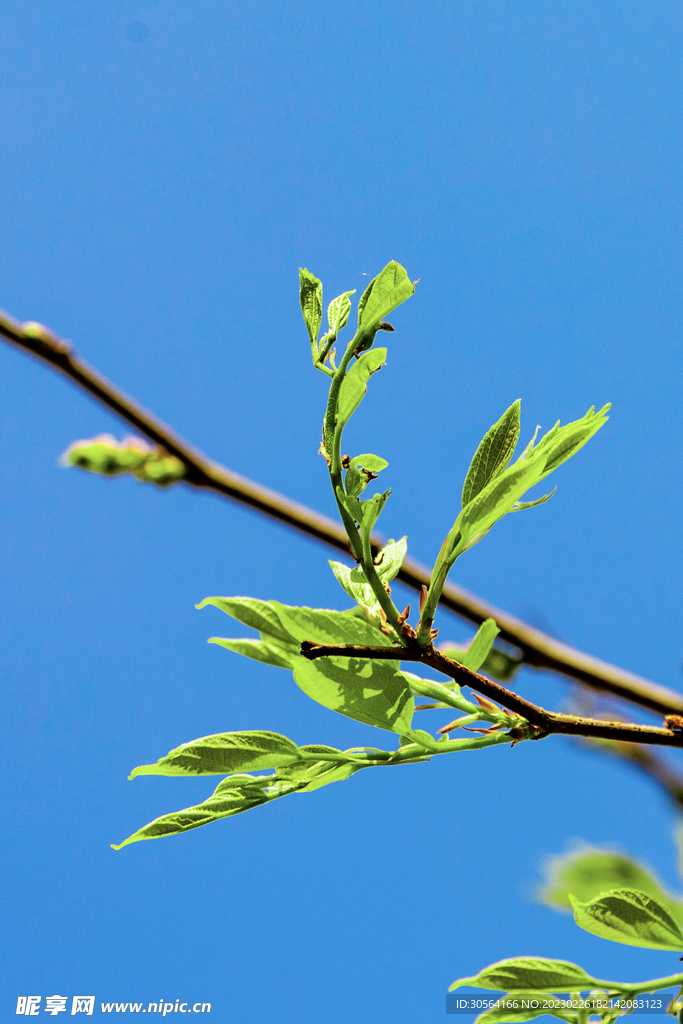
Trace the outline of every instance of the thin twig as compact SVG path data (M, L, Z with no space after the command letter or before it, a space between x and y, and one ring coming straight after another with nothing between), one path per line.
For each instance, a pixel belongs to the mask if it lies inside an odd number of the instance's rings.
M326 657L351 657L378 660L419 662L454 679L458 684L473 687L488 697L498 701L504 707L527 720L534 728L535 738L539 739L551 734L561 734L632 743L683 747L683 731L666 728L583 717L552 712L532 703L505 687L451 660L435 649L374 647L355 645L321 645L305 641L301 645L301 655L310 660ZM514 738L517 732L513 729L509 734ZM521 730L519 738L524 738Z
M343 552L348 553L348 540L342 527L327 517L274 491L268 489L214 462L186 442L144 408L112 384L75 354L70 344L60 339L46 328L20 324L7 314L0 313L0 336L60 372L155 443L181 460L187 469L183 482L198 488L210 490L255 509ZM579 651L558 641L452 583L447 583L440 604L476 625L490 617L496 619L501 639L518 647L526 665L568 676L598 691L609 693L661 714L683 713L683 695ZM412 559L406 558L397 578L404 584L419 591L430 579L429 569ZM386 542L378 535L373 535L372 550L376 554Z

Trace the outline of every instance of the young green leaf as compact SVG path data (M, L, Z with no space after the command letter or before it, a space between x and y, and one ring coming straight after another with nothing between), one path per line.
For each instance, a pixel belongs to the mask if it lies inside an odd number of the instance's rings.
M368 285L359 301L358 314L358 325L360 330L371 338L383 318L414 294L414 286L410 281L404 267L392 260Z
M283 628L277 615L270 603L253 598L245 597L208 597L195 606L200 610L208 605L213 605L240 622L276 640L285 645L291 644L291 637Z
M540 505L548 501L556 492L557 488L555 487L551 492L537 499L527 502L517 501L510 510L512 512L529 509Z
M649 871L631 859L613 851L589 848L550 860L545 870L546 883L538 895L542 902L554 908L571 910L570 894L580 901L586 903L598 896L611 890L627 888L638 890L651 896L666 908L679 925L683 924L683 901L665 889Z
M387 348L378 348L363 355L352 365L341 384L338 401L337 412L337 430L343 429L346 424L353 414L367 392L367 382L372 374L378 371L386 360Z
M458 659L466 667L476 672L484 665L497 635L500 631L493 618L488 618L481 625L466 652L463 659Z
M374 615L379 615L379 604L361 566L351 569L342 563L329 560L329 564L336 578L347 594L360 606L367 609Z
M407 553L407 537L405 536L398 541L390 540L380 551L375 559L375 566L378 575L383 582L389 582L395 578L400 570Z
M358 455L351 460L345 475L345 490L348 495L358 497L373 478L380 472L388 466L388 462L380 457L370 454Z
M330 709L346 716L376 727L401 734L409 734L414 708L414 700L407 682L398 669L396 662L351 658L323 658L312 661L299 657L294 665L294 678L297 684L312 699Z
M463 508L478 495L489 482L507 467L514 452L520 433L520 413L521 403L518 399L510 406L497 423L492 426L479 444L467 474L462 494L462 504Z
M188 742L172 750L155 764L141 766L134 769L129 778L133 778L139 775L156 775L177 776L219 774L273 768L300 760L300 748L285 736L270 731L252 730L212 735Z
M607 422L608 418L606 414L610 408L610 402L601 408L596 414L592 406L581 419L560 427L559 423L543 437L534 450L534 453L544 453L546 457L543 479L580 450L597 431Z
M259 662L286 669L292 669L291 659L288 655L290 650L294 653L296 649L287 649L272 642L252 639L235 639L212 637L207 642L216 644L243 656L250 658Z
M475 1024L520 1024L546 1014L556 1017L566 1022L573 1022L577 1020L577 1014L572 1012L568 1007L562 1007L562 1000L550 994L534 990L520 990L500 998L499 1004L480 1014L475 1020Z
M360 503L361 507L361 523L364 535L369 536L377 521L391 492L389 488L385 493L376 494L371 498Z
M178 834L251 809L273 799L295 791L301 787L297 782L276 784L273 776L260 778L246 775L232 777L221 781L211 797L199 804L182 810L161 816L137 831L120 844L111 844L113 849L119 850L128 845L135 842Z
M287 632L290 638L300 645L304 640L322 644L349 644L369 646L392 646L390 639L365 621L333 610L286 606L273 601L269 603L277 614L283 630Z
M314 353L317 349L317 340L322 320L322 305L323 289L321 281L304 268L300 268L299 272L300 282L300 304Z
M653 949L683 951L683 932L665 907L647 893L632 889L619 889L604 894L584 904L570 893L569 899L573 908L575 921L580 927L593 934L620 943Z
M467 984L473 987L511 992L517 990L534 990L550 992L573 992L586 990L600 984L597 980L591 977L577 965L568 962L537 957L521 957L503 960L487 967L475 977L458 979L450 986L449 992Z
M350 295L355 294L355 289L344 293L336 298L329 304L327 312L328 321L330 332L335 335L347 325L351 307Z
M134 842L182 833L220 819L238 814L295 792L309 792L336 781L343 781L366 765L356 763L343 752L324 746L305 746L298 749L311 754L332 752L339 754L340 761L311 762L299 773L294 772L292 778L286 777L286 769L280 768L275 775L253 776L247 774L233 775L221 781L212 795L200 804L162 816L140 829L119 845L112 844L113 849L118 850Z
M516 463L496 476L465 506L458 519L461 538L459 546L463 547L486 532L501 518L509 512L522 495L542 478L545 461L541 455L539 458L530 458L521 463Z

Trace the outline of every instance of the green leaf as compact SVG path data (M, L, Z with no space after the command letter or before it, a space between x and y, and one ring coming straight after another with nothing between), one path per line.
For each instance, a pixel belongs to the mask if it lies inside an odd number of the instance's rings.
M283 629L277 614L270 603L253 598L245 597L208 597L195 606L201 609L208 605L213 605L240 622L278 641L286 646L291 644L291 636Z
M321 644L349 644L369 646L392 646L390 639L365 621L333 610L286 606L272 600L271 605L278 616L282 629L286 631L291 639L300 645L305 640Z
M345 487L346 493L354 497L358 497L369 483L377 474L388 466L387 461L373 454L366 454L357 456L351 460L345 475Z
M366 500L360 503L361 507L361 523L364 535L369 535L377 521L391 493L390 488L383 493L374 495L371 499Z
M298 746L286 737L273 732L258 730L237 732L212 735L188 742L172 750L155 764L141 766L134 769L129 778L146 775L186 776L190 775L225 774L247 770L259 770L278 767L299 760L301 756Z
M280 767L275 775L253 776L246 774L233 775L221 781L210 798L197 805L162 816L140 829L119 845L112 844L113 849L118 850L134 842L178 834L251 809L257 806L296 792L309 792L336 781L343 781L366 765L354 763L345 753L328 747L311 745L301 747L298 751L311 754L334 752L343 760L337 763L328 761L308 762L303 771L291 778L286 777L286 769Z
M304 268L300 268L299 272L300 282L300 303L302 312L307 328L313 349L317 350L317 340L322 320L322 305L323 289L321 281Z
M517 501L512 507L510 511L513 512L524 510L538 506L548 501L556 492L557 488L554 488L551 492L539 498L532 501L526 502Z
M576 1019L577 1015L571 1012L571 1008L561 1006L562 1001L551 994L533 990L527 991L521 990L500 998L501 1005L485 1011L476 1018L475 1024L518 1024L546 1014L557 1017L562 1020L567 1021Z
M482 489L476 497L465 506L459 517L459 523L461 538L459 546L463 547L477 537L485 533L512 508L522 495L541 479L544 467L543 456L537 459L532 458L520 463L516 463L492 479L489 484Z
M371 333L390 312L401 304L414 293L414 286L409 279L407 273L403 267L395 261L391 261L369 284L365 290L359 302L358 313L358 327L365 332Z
M352 569L341 563L330 560L329 563L336 578L347 594L360 606L378 615L379 604L373 591L368 582L362 567L358 566Z
M363 355L353 364L344 378L340 387L337 410L337 430L342 429L346 424L353 414L367 392L367 382L372 374L378 371L386 361L387 348L378 348Z
M344 293L336 298L329 304L327 312L328 321L330 332L335 335L347 325L351 307L350 295L355 294L355 289Z
M217 644L229 650L257 661L277 667L291 669L292 665L286 649L268 641L251 639L235 639L212 637L207 642Z
M647 893L632 889L619 889L604 894L585 904L569 893L576 924L590 933L612 941L641 947L677 951L683 950L683 933L667 909Z
M547 476L580 450L588 441L608 420L607 412L610 408L610 402L601 408L596 414L592 406L581 419L562 427L558 424L544 436L534 450L535 453L545 452L545 467L543 478Z
M161 816L142 828L118 845L112 844L112 849L119 850L128 845L135 842L178 834L251 809L277 797L296 791L299 787L298 783L278 783L273 787L274 777L259 778L248 775L239 775L221 781L210 798L199 804L182 810Z
M488 618L482 623L467 650L463 659L459 659L463 665L476 673L485 663L496 637L500 631L494 619Z
M679 924L683 924L683 902L664 888L651 872L631 859L613 851L588 848L564 856L553 858L545 868L546 882L539 894L540 899L548 906L571 910L570 894L582 902L587 902L608 891L618 889L635 889L653 897L664 906Z
M569 962L538 957L520 957L503 960L487 967L475 977L458 979L450 986L449 992L465 985L487 989L511 992L517 990L534 990L552 992L571 992L587 990L600 983L589 976L579 966Z
M373 591L361 566L350 568L342 563L330 560L329 563L336 578L347 594L361 607L366 609L374 615L379 615L379 604ZM391 540L378 554L375 559L376 570L380 579L387 583L394 579L401 567L407 551L407 537L397 542Z
M520 433L520 413L521 403L518 399L489 430L479 444L467 474L462 494L462 504L463 508L478 495L489 482L507 467L514 452Z
M397 541L390 540L380 551L375 559L375 565L378 575L383 582L390 582L395 578L400 570L407 553L407 535Z
M312 699L330 709L351 718L376 727L401 734L409 734L415 703L410 689L395 662L354 658L321 658L313 661L299 657L294 667L294 678L297 684Z

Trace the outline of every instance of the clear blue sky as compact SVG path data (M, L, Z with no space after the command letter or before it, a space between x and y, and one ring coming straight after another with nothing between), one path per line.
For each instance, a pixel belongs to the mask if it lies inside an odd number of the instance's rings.
M464 474L480 436L515 398L522 398L523 437L612 400L611 421L581 454L557 474L558 492L550 504L504 522L457 566L456 581L586 650L673 687L681 687L681 383L683 182L683 10L672 0L586 2L256 3L133 0L107 5L66 0L5 5L1 14L0 304L17 318L47 322L94 365L192 441L234 469L331 514L333 504L318 447L325 381L314 373L297 297L297 268L305 265L324 280L326 298L363 284L392 258L420 280L415 297L394 315L389 360L349 431L349 446L385 455L393 494L381 522L385 535L408 535L411 554L430 562L454 517ZM648 781L558 738L371 774L170 839L110 850L142 823L208 796L213 780L126 778L131 769L198 735L244 728L273 728L296 740L346 746L377 742L377 733L309 702L283 671L257 666L204 641L233 628L220 611L193 609L208 594L247 594L292 603L346 607L322 547L217 498L92 477L57 465L71 440L126 428L50 371L5 346L0 349L2 408L2 615L5 915L1 1017L10 1020L19 994L95 993L99 1000L211 1000L214 1019L305 1024L429 1022L443 1018L447 984L503 956L532 953L575 960L600 977L650 978L676 970L677 957L605 943L528 899L542 859L578 838L628 849L677 884L670 808ZM518 682L523 694L558 709L570 694L563 681L527 671ZM469 627L443 615L441 638L463 639Z

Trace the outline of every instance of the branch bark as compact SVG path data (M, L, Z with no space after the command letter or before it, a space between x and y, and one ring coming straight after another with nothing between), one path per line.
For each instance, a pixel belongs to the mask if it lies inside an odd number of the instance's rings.
M57 370L152 441L181 460L187 469L183 482L193 487L212 491L256 510L348 554L348 542L344 529L328 517L242 476L209 459L77 356L69 344L41 325L31 323L22 325L7 314L0 313L0 337ZM477 626L489 616L496 620L501 638L519 648L526 665L541 670L548 670L569 677L597 691L609 693L663 715L683 712L683 695L584 653L558 641L452 583L447 583L440 604ZM430 580L429 569L407 557L398 577L401 582L419 592ZM373 554L386 543L379 535L373 535Z
M301 646L301 655L310 660L326 657L352 657L376 660L406 661L421 663L453 679L460 685L468 686L501 704L505 708L526 719L536 730L535 740L551 734L561 734L616 741L623 743L683 747L683 730L604 720L563 714L547 710L530 702L507 688L449 659L436 649L374 647L354 645L321 645L304 641ZM515 737L515 729L508 734Z

